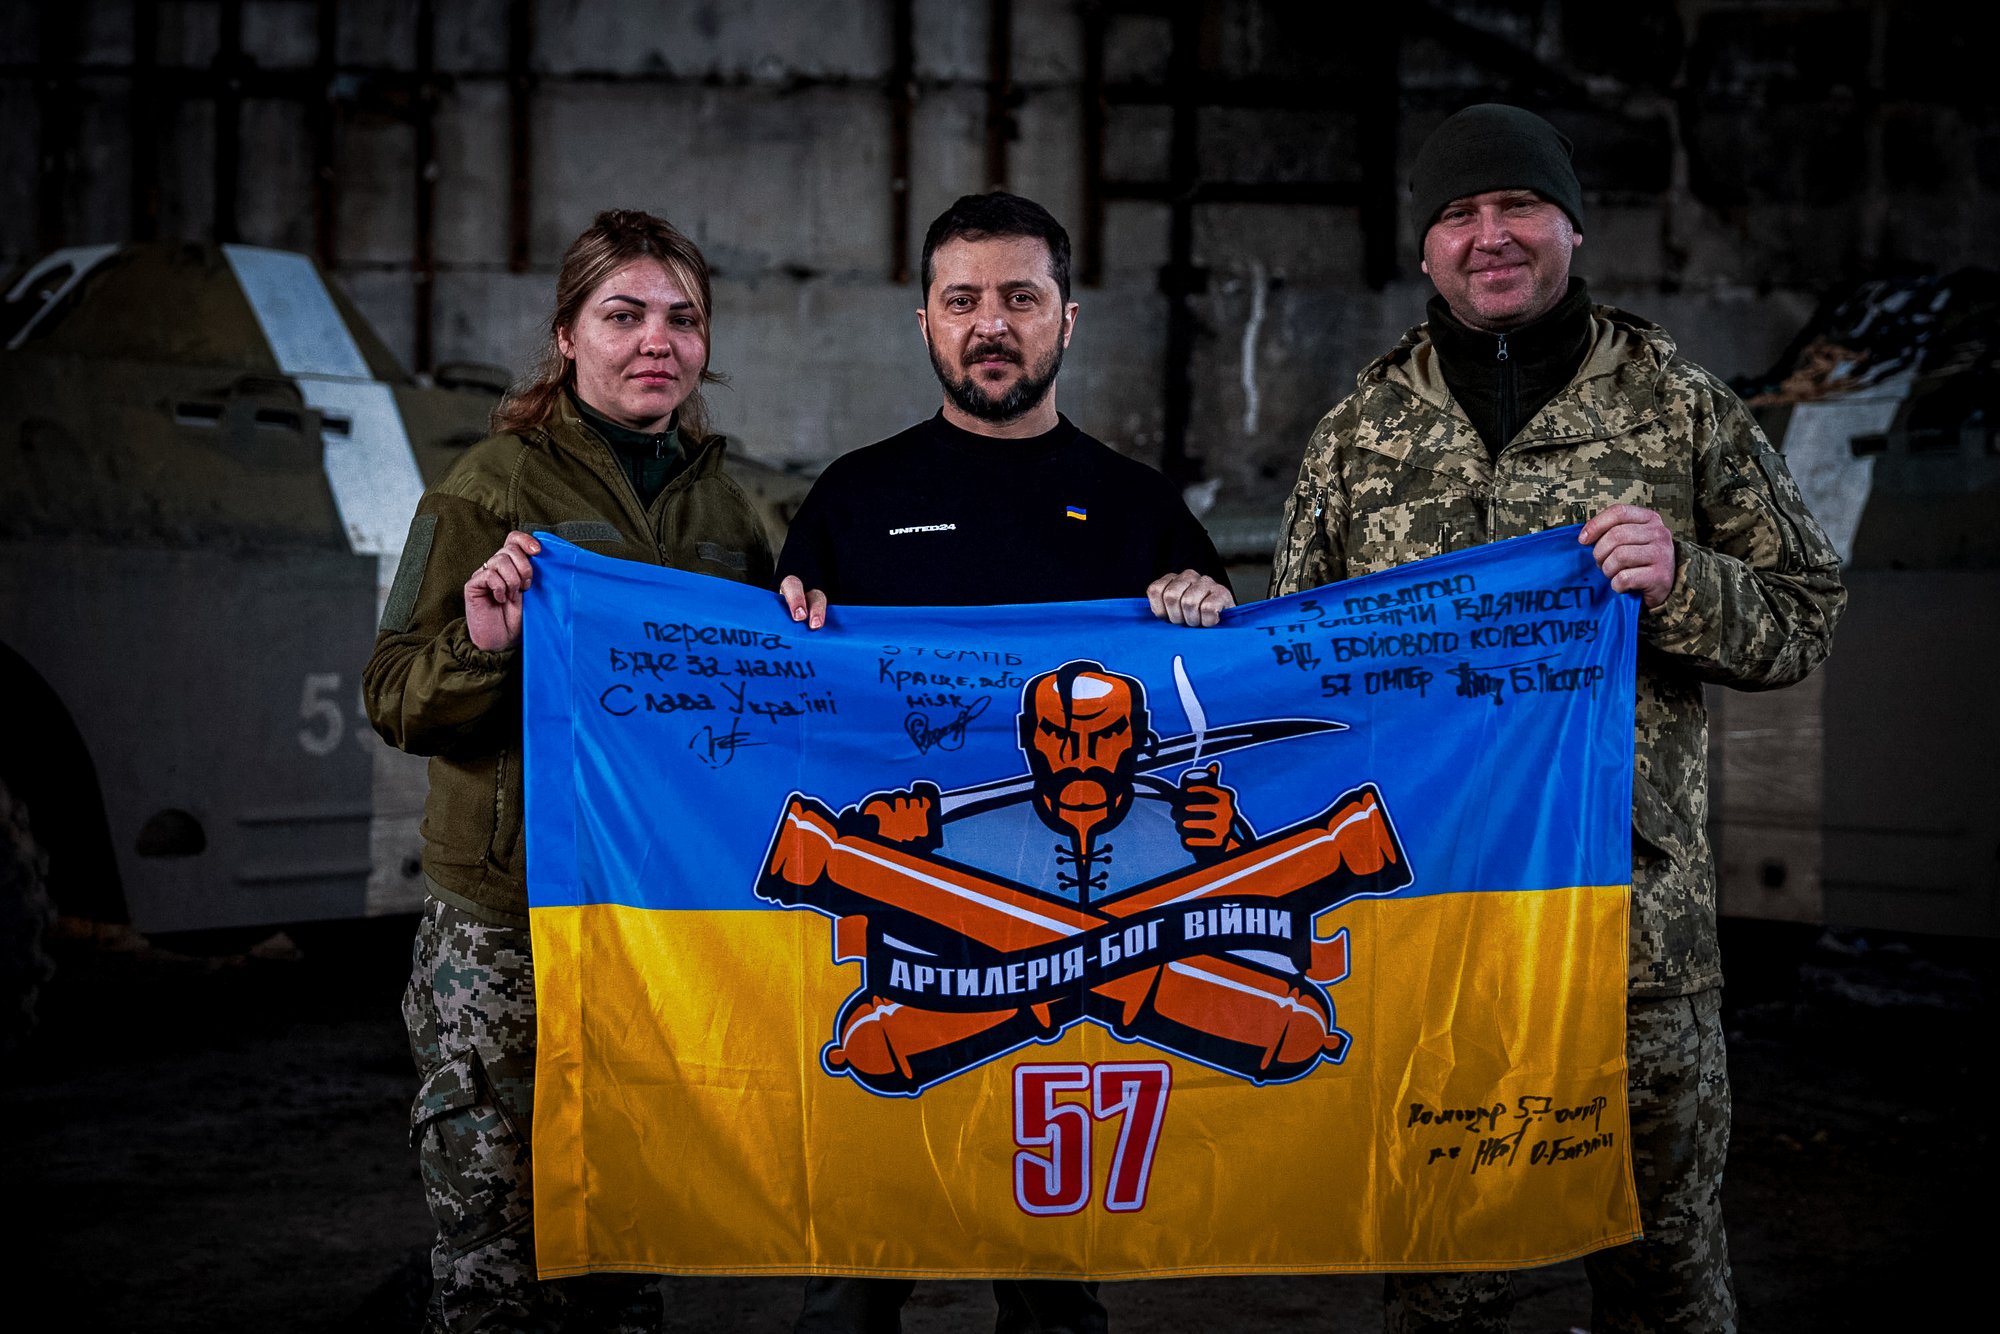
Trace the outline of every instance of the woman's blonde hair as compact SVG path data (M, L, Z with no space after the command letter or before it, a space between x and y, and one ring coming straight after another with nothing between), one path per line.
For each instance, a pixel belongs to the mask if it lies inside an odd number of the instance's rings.
M495 433L519 432L548 422L564 389L574 389L574 361L561 353L557 331L572 329L589 294L621 268L638 260L657 260L693 302L705 345L709 337L711 295L709 267L695 243L662 218L637 210L602 211L566 251L557 277L555 306L535 372L509 390L492 414L491 427ZM676 424L691 443L708 435L706 407L698 386L677 409ZM702 366L699 383L722 383L722 378Z

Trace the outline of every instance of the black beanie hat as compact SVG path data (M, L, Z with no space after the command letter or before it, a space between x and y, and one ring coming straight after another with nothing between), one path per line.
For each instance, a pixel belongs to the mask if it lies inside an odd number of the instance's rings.
M1446 119L1428 138L1419 151L1410 178L1414 219L1419 246L1444 206L1455 199L1497 190L1531 189L1562 209L1581 232L1581 188L1571 163L1572 143L1539 115L1504 104L1486 103L1469 106Z

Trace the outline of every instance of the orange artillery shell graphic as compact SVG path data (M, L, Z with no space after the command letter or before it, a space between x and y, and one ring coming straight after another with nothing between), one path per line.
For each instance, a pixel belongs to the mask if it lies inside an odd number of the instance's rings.
M1178 749L1152 741L1143 683L1091 661L1071 661L1024 684L1017 731L1028 774L949 794L921 780L905 790L873 793L839 813L810 795L794 793L780 818L755 891L763 899L832 916L835 960L862 960L865 982L839 1009L822 1066L881 1095L908 1095L1031 1042L1050 1041L1081 1020L1258 1083L1293 1079L1347 1055L1353 1038L1338 1026L1328 988L1349 974L1347 931L1321 935L1317 923L1330 908L1355 897L1395 892L1413 879L1378 790L1363 783L1300 823L1260 838L1243 818L1213 756L1243 746L1341 726L1297 719L1244 724L1193 740L1212 757L1171 784L1142 770L1142 757ZM1030 884L980 864L985 850L1017 848L1023 839L1052 842L1047 879Z

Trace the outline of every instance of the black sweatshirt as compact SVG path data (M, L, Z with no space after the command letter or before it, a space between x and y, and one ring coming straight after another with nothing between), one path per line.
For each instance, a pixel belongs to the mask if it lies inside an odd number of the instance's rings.
M975 435L949 424L940 414L894 437L837 458L817 480L793 520L777 568L778 578L793 574L837 604L916 606L988 605L1139 597L1157 575L1192 568L1227 585L1226 568L1205 532L1166 477L1086 435L1064 416L1047 434L1022 440Z

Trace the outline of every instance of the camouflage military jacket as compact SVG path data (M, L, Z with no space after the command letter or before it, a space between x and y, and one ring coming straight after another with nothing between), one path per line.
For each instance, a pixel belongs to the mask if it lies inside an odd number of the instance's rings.
M1759 690L1797 682L1822 662L1845 601L1836 554L1804 503L1788 470L1734 394L1716 378L1676 355L1674 341L1657 325L1599 305L1591 349L1570 384L1493 458L1447 389L1424 325L1360 374L1356 389L1318 424L1286 508L1274 565L1272 593L1284 594L1458 549L1586 520L1615 502L1658 510L1675 537L1676 575L1666 603L1641 617L1637 691L1630 989L1638 995L1681 995L1719 985L1714 866L1707 838L1707 723L1702 682Z
M475 445L420 501L363 684L364 701L376 731L397 748L431 757L424 823L424 870L435 892L491 921L526 923L526 894L519 649L486 652L473 645L465 624L462 585L512 530L547 530L602 554L769 586L773 562L762 522L740 489L722 472L724 440L701 441L691 462L644 508L608 445L584 425L566 396L547 425L519 435L495 435Z

